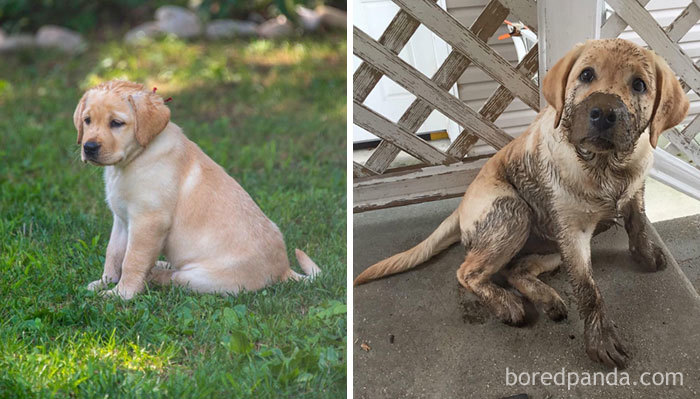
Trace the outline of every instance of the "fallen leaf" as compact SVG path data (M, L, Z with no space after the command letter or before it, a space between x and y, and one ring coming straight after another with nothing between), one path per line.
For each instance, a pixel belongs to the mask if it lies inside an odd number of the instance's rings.
M371 350L371 348L366 342L362 342L360 346L362 350L366 351L367 352Z

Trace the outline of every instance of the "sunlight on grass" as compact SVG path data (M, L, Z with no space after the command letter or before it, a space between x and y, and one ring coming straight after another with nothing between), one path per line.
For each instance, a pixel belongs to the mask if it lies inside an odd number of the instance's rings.
M99 369L106 367L111 368L115 374L119 370L162 373L165 367L169 365L177 350L172 344L149 350L133 342L117 343L114 328L107 340L94 333L78 333L68 339L60 339L66 343L60 346L50 342L30 347L7 338L3 340L4 346L0 351L0 366L4 371L5 377L15 377L23 382L33 392L48 391L52 393L70 391L76 388L87 379L93 377Z

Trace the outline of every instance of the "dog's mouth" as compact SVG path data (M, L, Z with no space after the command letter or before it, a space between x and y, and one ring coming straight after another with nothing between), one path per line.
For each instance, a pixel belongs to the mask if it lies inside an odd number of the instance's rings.
M104 160L100 160L95 157L85 156L84 154L83 159L82 159L84 163L87 163L96 166L109 166L117 164L122 161L123 157L118 158L116 161Z
M577 147L582 153L602 153L611 152L615 151L616 147L614 142L604 137L596 136L594 137L586 137L581 140Z

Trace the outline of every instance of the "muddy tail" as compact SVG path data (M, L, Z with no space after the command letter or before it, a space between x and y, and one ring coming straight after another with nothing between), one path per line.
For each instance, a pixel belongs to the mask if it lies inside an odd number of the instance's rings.
M290 273L287 277L298 281L301 280L312 280L313 278L321 273L321 269L316 264L306 253L299 249L295 249L295 254L299 264L301 268L305 274L301 274L297 273L290 269Z
M405 271L414 267L424 262L445 249L460 239L459 228L459 217L458 210L455 210L448 218L444 220L436 230L427 238L419 244L408 250L381 261L371 266L360 274L354 281L354 285L359 285L381 277Z

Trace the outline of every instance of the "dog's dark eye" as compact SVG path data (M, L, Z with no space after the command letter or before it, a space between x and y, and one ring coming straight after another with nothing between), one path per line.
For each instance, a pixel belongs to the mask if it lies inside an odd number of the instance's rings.
M636 78L633 82L632 86L634 91L641 94L642 93L646 92L646 86L645 82L641 79L640 78Z
M595 76L595 74L592 68L585 68L581 73L579 77L580 82L589 83L594 80Z
M113 128L118 128L124 125L124 122L119 121L115 120L112 120L110 123L110 127Z
M84 120L85 124L89 125L91 122L91 121L90 117L86 117Z

